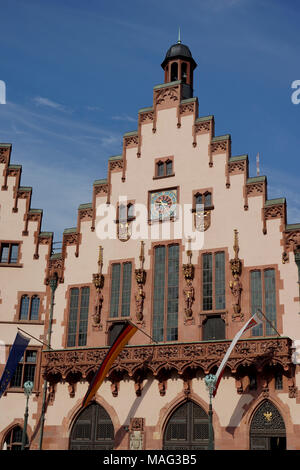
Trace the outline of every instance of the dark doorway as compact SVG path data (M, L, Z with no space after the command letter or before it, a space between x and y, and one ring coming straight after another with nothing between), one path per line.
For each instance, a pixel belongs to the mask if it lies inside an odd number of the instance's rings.
M114 430L112 422L107 412L99 405L95 403L92 403L78 416L73 426L70 439L70 450L97 450L114 449Z
M284 421L279 411L269 400L265 400L257 409L252 419L250 429L250 449L255 450L286 450L286 433Z
M164 435L163 449L172 450L188 449L192 450L201 449L207 449L208 445L208 416L203 409L192 401L187 401L174 411L167 424Z

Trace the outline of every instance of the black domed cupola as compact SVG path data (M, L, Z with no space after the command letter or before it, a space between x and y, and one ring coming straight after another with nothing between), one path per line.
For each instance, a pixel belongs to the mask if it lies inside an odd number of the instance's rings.
M189 47L181 43L180 36L180 30L179 35L177 43L173 45L169 48L167 52L164 60L161 65L165 72L165 83L181 80L185 84L191 86L191 93L193 88L193 72L197 65L193 58Z

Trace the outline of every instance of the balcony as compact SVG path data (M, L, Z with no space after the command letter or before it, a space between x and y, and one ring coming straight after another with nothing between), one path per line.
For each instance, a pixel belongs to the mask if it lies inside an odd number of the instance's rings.
M165 343L150 345L126 346L115 361L107 376L111 381L113 376L126 374L130 377L149 373L158 378L166 371L174 371L183 376L192 370L201 370L207 375L214 366L219 366L232 340L224 340L222 341L208 341L185 343ZM104 346L99 348L83 348L43 351L42 356L42 366L43 376L51 383L56 383L60 381L69 381L89 380L97 370L109 348ZM234 375L240 366L254 366L258 372L268 365L273 366L280 365L286 373L293 371L292 354L292 339L285 337L265 337L241 340L237 343L229 358L227 365Z

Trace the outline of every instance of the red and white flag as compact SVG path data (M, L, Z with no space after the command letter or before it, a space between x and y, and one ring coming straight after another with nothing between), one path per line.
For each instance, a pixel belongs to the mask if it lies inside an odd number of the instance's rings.
M216 383L213 395L214 396L216 395L217 389L224 371L227 361L237 342L245 331L263 322L261 318L259 318L258 313L255 313L246 323L241 329L235 336L232 341L219 367L216 374Z

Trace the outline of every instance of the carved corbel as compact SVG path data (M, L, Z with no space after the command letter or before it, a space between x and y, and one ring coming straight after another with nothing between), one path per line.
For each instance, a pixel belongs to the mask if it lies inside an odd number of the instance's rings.
M103 296L102 291L104 284L104 277L102 273L103 263L103 250L101 246L99 246L98 269L98 273L93 274L93 283L95 287L96 291L96 298L94 308L93 318L93 322L92 326L94 330L102 330L101 319L101 314L104 297Z
M297 394L298 390L297 386L295 385L295 381L294 377L289 377L288 380L288 386L289 394L289 398L297 398Z
M55 392L56 384L52 383L49 383L48 390L48 405L53 405L55 397Z
M68 390L70 398L74 398L75 396L75 383L69 383L68 386Z
M230 260L230 267L233 278L229 284L234 299L233 308L233 313L232 317L233 321L243 321L244 316L241 312L241 296L243 288L240 280L240 276L242 271L242 263L238 256L239 251L238 236L238 232L235 228L234 233L234 244L233 248L235 253L235 258Z

